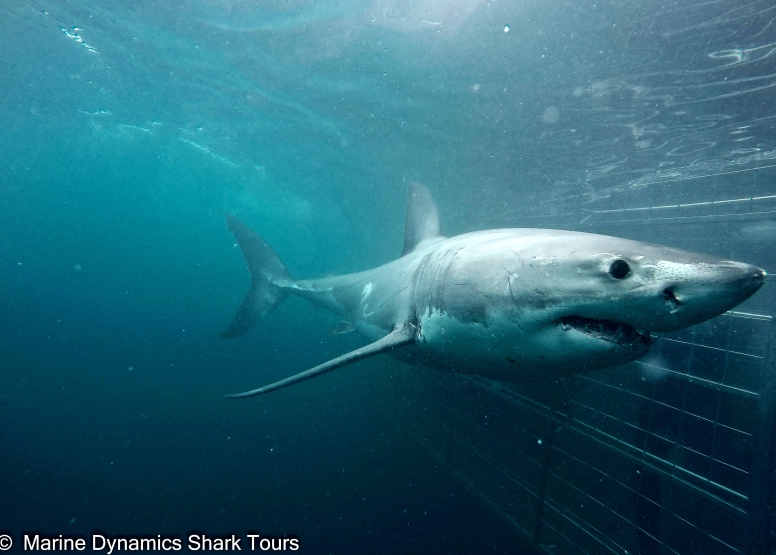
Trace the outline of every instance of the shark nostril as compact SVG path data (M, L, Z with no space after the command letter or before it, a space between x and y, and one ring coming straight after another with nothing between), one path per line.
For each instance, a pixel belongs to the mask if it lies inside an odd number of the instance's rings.
M682 303L678 300L671 288L665 288L663 291L663 296L666 302L666 305L669 307L672 314L679 311Z

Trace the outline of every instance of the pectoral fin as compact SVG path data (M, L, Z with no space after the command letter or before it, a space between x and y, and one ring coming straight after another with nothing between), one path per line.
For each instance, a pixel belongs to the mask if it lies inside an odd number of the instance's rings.
M415 339L414 333L409 326L403 326L396 329L381 339L373 343L331 360L308 370L268 385L253 390L235 394L229 394L225 397L238 398L250 397L263 394L295 384L318 376L357 361L368 358L387 351L414 343Z

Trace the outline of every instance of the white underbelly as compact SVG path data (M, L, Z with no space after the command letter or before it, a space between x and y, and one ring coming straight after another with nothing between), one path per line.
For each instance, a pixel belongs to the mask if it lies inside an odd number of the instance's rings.
M520 324L505 317L496 317L488 319L487 323L462 322L444 312L430 311L420 316L420 331L417 343L418 357L422 364L453 372L478 374L485 377L513 381L529 381L540 380L599 369L628 362L634 358L623 352L614 345L561 331L558 326L544 325L526 326L525 320Z

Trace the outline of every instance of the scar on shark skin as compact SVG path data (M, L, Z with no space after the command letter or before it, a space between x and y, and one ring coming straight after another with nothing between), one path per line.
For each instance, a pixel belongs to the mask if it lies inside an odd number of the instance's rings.
M509 275L507 279L508 288L512 299L516 306L518 305L518 302L514 295L511 283L511 279L517 279L515 275L505 269ZM520 322L520 318L515 315L515 323L520 331L523 332L525 331ZM513 360L509 357L507 357L508 362Z

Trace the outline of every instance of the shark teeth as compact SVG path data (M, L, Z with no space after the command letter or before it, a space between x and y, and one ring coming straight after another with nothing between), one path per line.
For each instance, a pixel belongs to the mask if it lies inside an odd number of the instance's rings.
M634 327L624 323L573 316L567 316L560 319L559 323L562 330L567 331L572 328L591 337L608 341L626 348L633 348L648 347L652 345L653 341L648 331L638 330Z

